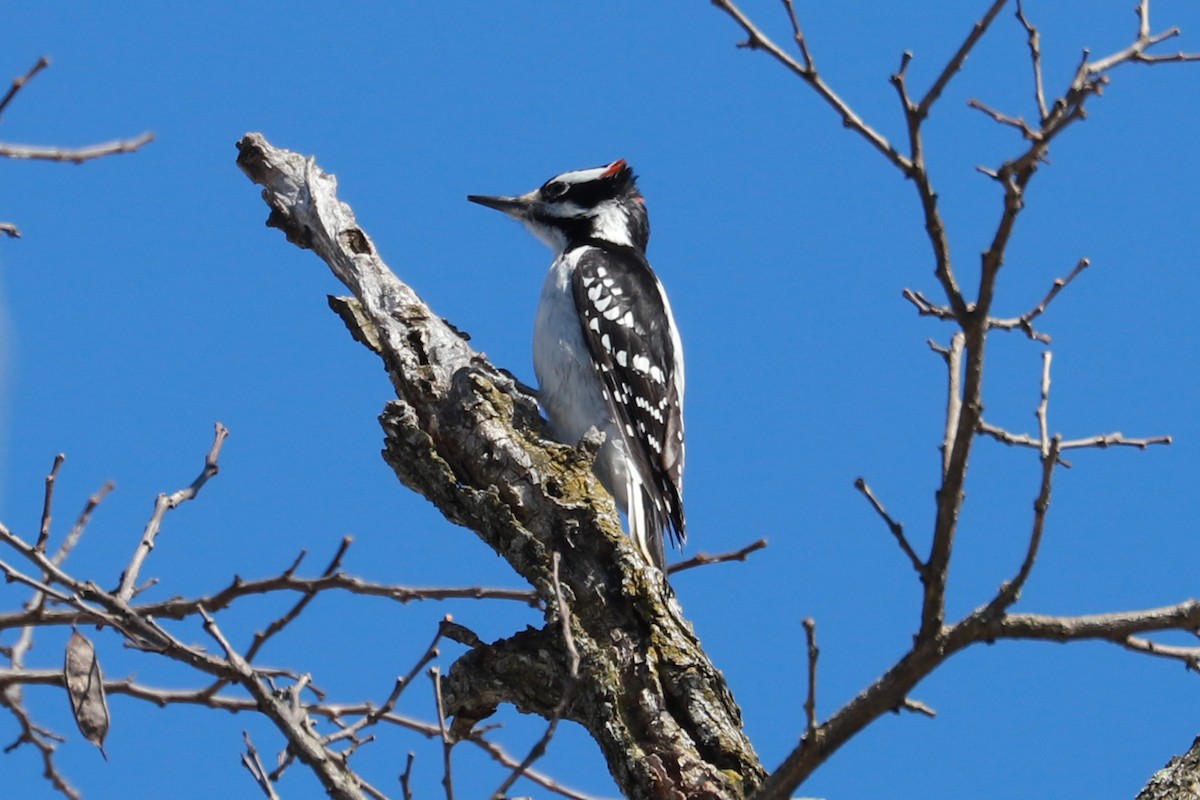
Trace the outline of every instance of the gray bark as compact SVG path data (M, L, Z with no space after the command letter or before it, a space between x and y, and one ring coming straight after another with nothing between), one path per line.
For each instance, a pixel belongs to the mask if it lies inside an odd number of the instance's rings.
M1152 776L1149 782L1137 796L1136 800L1200 800L1200 737L1197 736L1188 752L1180 756L1173 757L1167 765Z

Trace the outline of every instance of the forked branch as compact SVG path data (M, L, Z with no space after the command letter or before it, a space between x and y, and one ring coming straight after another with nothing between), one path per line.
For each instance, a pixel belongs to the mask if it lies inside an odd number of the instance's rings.
M983 421L986 338L991 330L1020 330L1034 341L1050 341L1033 324L1059 295L1090 263L1083 258L1066 278L1058 280L1036 306L1016 319L1001 319L990 316L999 274L1025 201L1025 191L1053 141L1084 115L1085 104L1102 90L1110 71L1121 64L1195 60L1189 54L1152 55L1148 49L1177 35L1177 29L1151 34L1148 0L1138 2L1138 27L1132 45L1105 58L1093 60L1086 53L1063 95L1049 102L1045 94L1040 33L1017 3L1017 19L1025 31L1033 72L1037 120L1033 123L974 99L971 104L999 124L1018 130L1025 144L1017 156L986 172L1000 185L1002 201L993 232L979 262L979 290L973 299L966 298L957 276L939 200L926 162L924 128L930 112L1005 5L1005 0L992 0L924 95L913 94L908 83L912 52L905 52L891 80L899 98L909 143L905 154L877 133L821 78L793 3L783 2L801 57L797 61L770 40L731 0L713 0L748 36L744 46L765 52L814 89L838 113L845 125L860 134L915 186L934 260L934 273L946 299L937 303L918 291L905 289L904 296L920 313L958 326L949 346L930 344L947 362L949 380L945 430L942 442L942 480L936 496L936 512L928 558L920 558L909 544L904 530L890 515L861 479L856 484L888 527L925 583L919 625L912 649L871 686L821 724L809 719L801 743L770 777L756 798L786 798L829 755L887 710L913 707L907 693L955 652L980 642L1019 637L1018 629L1031 638L1047 638L1050 629L1066 640L1104 637L1129 649L1195 664L1193 648L1164 647L1138 636L1115 623L1109 628L1096 617L1082 623L1049 617L1020 617L1021 626L1006 627L1016 617L1009 612L1031 574L1046 529L1054 469L1067 463L1060 457L1064 450L1118 444L1138 446L1169 442L1169 436L1129 440L1118 433L1070 441L1049 433L1050 354L1045 353L1036 436L1008 433ZM1036 449L1043 472L1025 552L1013 577L1002 585L994 597L958 623L947 624L945 600L950 564L964 500L967 469L977 434ZM1176 616L1145 612L1131 614L1149 629L1169 617L1179 631L1191 629Z

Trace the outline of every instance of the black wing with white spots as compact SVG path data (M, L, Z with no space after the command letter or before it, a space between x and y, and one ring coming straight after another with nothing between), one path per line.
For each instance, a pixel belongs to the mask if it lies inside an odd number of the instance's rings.
M615 421L620 425L661 526L668 529L677 544L682 544L686 536L682 497L684 450L682 411L682 358L661 287L644 256L634 248L598 243L581 254L573 278L573 292L587 344Z

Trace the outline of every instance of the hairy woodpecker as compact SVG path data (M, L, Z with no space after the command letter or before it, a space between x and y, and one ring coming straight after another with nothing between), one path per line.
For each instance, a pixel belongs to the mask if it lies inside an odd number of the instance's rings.
M685 381L682 347L667 296L644 255L649 237L648 213L633 172L623 159L604 166L564 173L519 197L469 196L468 200L503 212L521 222L556 254L544 283L535 322L534 361L542 405L556 439L573 446L593 427L606 436L595 463L595 472L627 518L630 534L648 561L665 570L664 536L667 532L680 547L686 538L682 498L684 459L683 401Z

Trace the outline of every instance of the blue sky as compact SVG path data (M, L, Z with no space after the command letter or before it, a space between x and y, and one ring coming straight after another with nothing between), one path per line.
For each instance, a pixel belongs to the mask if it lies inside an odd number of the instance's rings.
M105 479L117 482L71 562L77 573L115 584L159 492L183 487L198 473L217 419L231 428L219 475L197 501L172 513L147 568L159 597L214 591L233 577L278 573L305 547L316 572L347 533L356 537L345 568L369 579L415 585L518 585L502 560L397 483L381 459L377 416L391 391L383 370L326 309L325 294L343 292L320 262L264 226L266 206L235 166L234 142L247 130L319 159L395 271L497 363L529 379L532 315L549 253L515 225L464 200L467 193L520 193L561 171L627 158L639 173L654 227L649 256L671 293L688 355L688 552L730 550L765 535L771 547L748 562L685 573L673 582L712 658L726 673L764 763L777 765L803 731L803 616L815 617L822 651L818 711L830 714L902 654L916 625L920 586L884 528L852 486L861 474L924 551L932 518L945 371L925 340L947 341L949 326L917 317L900 290L937 291L913 189L798 82L761 55L733 48L739 31L709 4L308 4L27 4L0 28L0 76L17 76L45 53L54 61L0 118L0 141L77 146L152 130L158 139L141 152L79 166L1 161L0 219L20 225L24 238L0 241L0 288L7 303L0 521L26 535L36 534L44 475L59 450L68 454L57 491L58 534ZM1200 66L1124 67L1038 173L1001 277L996 313L1018 316L1085 255L1094 264L1041 319L1055 357L1049 425L1066 436L1174 434L1171 448L1077 453L1057 478L1043 553L1019 610L1068 614L1167 605L1195 595L1200 448L1197 297ZM1178 666L1102 645L1003 644L965 652L914 691L939 717L885 716L837 755L801 790L815 797L1132 797L1150 774L1197 735L1197 679ZM255 719L113 699L108 764L73 731L61 693L31 689L28 703L38 719L68 735L59 763L88 798L257 796L239 761L243 727L267 755L279 741ZM927 144L961 278L969 285L1000 209L997 189L974 169L1018 153L1018 137L965 107L971 96L1014 114L1033 114L1024 34L1007 10L933 113ZM445 612L490 639L539 622L532 610L496 603L392 604L330 595L262 657L309 671L334 698L382 697L422 651ZM904 131L888 76L911 48L910 81L923 88L964 36L984 2L913 8L869 0L800 6L821 71L882 133L900 141ZM982 601L1020 564L1040 472L1033 453L981 441L973 460L949 598L952 617ZM1026 11L1042 28L1048 90L1064 86L1084 46L1101 55L1126 45L1136 28L1130 0L1029 2ZM989 351L986 418L1016 431L1033 431L1042 345L997 334ZM358 756L363 771L390 792L408 749L417 749L417 796L439 796L439 753L422 741L388 734ZM574 787L610 797L615 789L587 736L568 727L541 766ZM107 673L165 686L191 686L188 673L126 651L107 633L95 637ZM29 749L3 757L4 786L14 797L50 796ZM1200 51L1200 6L1157 0L1154 26L1182 25L1182 48ZM260 600L218 620L244 646L285 604ZM485 796L501 779L476 754L460 747L460 796ZM538 722L507 713L498 739L520 754L541 734ZM58 667L65 632L40 635L29 666ZM404 712L432 719L431 693L423 680L402 701ZM787 38L777 2L746 4L768 31ZM316 783L294 768L280 789L286 797L319 797ZM24 600L12 587L0 587L5 608ZM0 717L0 742L17 733Z

